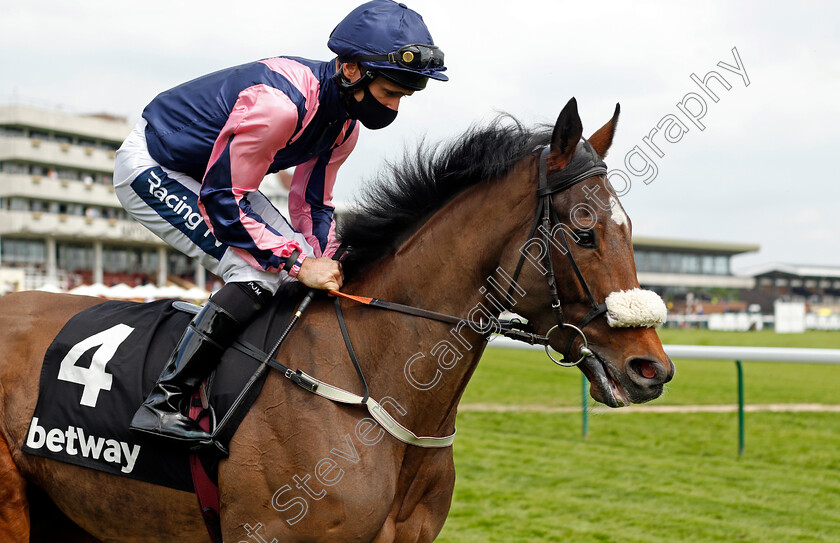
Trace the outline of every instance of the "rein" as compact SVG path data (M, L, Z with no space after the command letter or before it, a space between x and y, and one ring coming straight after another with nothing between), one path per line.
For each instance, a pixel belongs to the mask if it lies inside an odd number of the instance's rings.
M586 179L607 173L606 166L591 146L587 140L583 140L572 160L566 167L553 175L550 184L547 172L547 158L550 152L550 146L543 147L539 156L538 203L533 224L527 238L532 239L539 230L545 250L544 259L552 309L557 323L545 336L534 333L530 324L515 320L498 320L501 335L522 342L543 345L549 358L558 365L569 367L578 365L588 356L593 354L589 348L587 339L582 329L608 310L606 305L597 303L571 251L564 230L560 228L561 222L551 201L553 194L566 190ZM554 228L559 229L562 252L568 257L577 278L590 301L592 308L576 325L566 322L559 298L552 256ZM358 296L330 290L330 294L372 307L455 325L462 323L468 324L474 331L477 324L479 331L485 327L483 322L476 323L470 320L415 307L370 297ZM582 337L582 345L579 351L580 357L574 362L554 359L549 350L549 338L552 332L559 328L570 328ZM523 252L516 267L511 284L505 298L503 307L509 311L513 305L513 289L522 270L526 256ZM336 301L337 314L348 349L353 359L352 347L346 334L340 307ZM570 351L575 335L568 342L566 351ZM353 360L360 372L357 361Z
M553 176L551 185L547 175L547 158L551 148L547 146L541 150L539 161L539 184L537 192L539 201L535 219L528 238L532 238L539 228L546 249L544 257L548 272L547 279L552 302L551 307L558 324L551 328L545 336L536 335L528 325L517 321L498 321L503 328L502 335L516 340L545 345L547 355L557 364L563 366L576 366L593 353L588 347L588 341L582 329L596 318L607 311L606 305L597 303L571 251L563 229L559 227L561 222L551 201L552 195L565 190L590 177L607 173L605 165L585 139L568 166ZM425 447L443 447L451 445L455 434L441 438L417 436L401 425L370 398L368 386L348 333L340 302L342 298L375 308L381 309L455 325L463 322L474 326L474 321L424 309L370 297L357 296L336 291L329 291L335 298L335 311L347 350L363 386L364 396L360 397L305 376L316 383L313 389L297 383L311 391L337 401L346 401L338 398L349 397L348 403L366 404L371 414L391 435L404 442ZM551 247L554 227L559 230L564 254L568 256L575 274L591 303L592 308L577 325L566 323L557 289ZM556 328L571 328L582 337L582 345L579 350L579 359L572 363L554 359L549 350L549 336ZM524 251L517 265L510 288L505 297L505 307L508 311L512 305L512 290L523 267L525 256ZM574 334L569 341L566 350L570 351L574 338ZM332 395L324 394L326 388ZM479 323L479 329L483 329L483 323Z
M424 309L383 300L376 298L357 296L331 290L330 295L354 301L361 304L376 308L400 313L454 325L462 323L469 325L475 325L481 330L487 325L482 321L478 322ZM548 337L533 333L529 324L516 320L497 320L501 335L516 340L531 344L548 345ZM485 339L489 338L489 333L485 335Z
M552 309L557 323L543 336L535 333L530 324L515 320L498 320L501 335L531 344L544 345L547 355L557 364L563 366L576 366L592 353L582 329L607 310L606 305L597 303L570 249L569 244L551 200L554 194L566 190L589 177L607 174L606 166L588 142L583 140L569 164L549 178L547 174L547 158L550 152L549 145L542 148L539 159L538 205L528 239L533 238L539 229L545 250L544 259ZM371 297L365 297L332 291L336 314L346 348L363 387L363 397L319 380L299 370L293 370L273 358L281 344L313 298L316 291L310 291L301 303L284 332L268 354L255 346L239 340L234 343L234 348L262 362L260 367L230 411L233 412L258 375L268 366L276 369L301 388L335 402L366 406L372 417L391 435L404 443L429 448L449 447L453 443L455 433L444 437L424 437L418 436L400 424L372 398L360 363L351 342L341 307L340 297L371 307L454 325L462 323L484 329L484 323ZM593 307L577 325L566 322L558 292L552 256L554 229L559 230L562 252L568 257L577 278ZM583 338L578 360L571 362L554 359L549 350L549 336L557 328L570 328ZM513 305L513 289L524 265L526 255L523 251L515 270L511 286L506 294L503 307L509 311ZM214 438L227 422L230 413L213 431ZM342 246L332 258L339 259L346 247ZM570 351L575 338L573 334L567 345L566 351Z

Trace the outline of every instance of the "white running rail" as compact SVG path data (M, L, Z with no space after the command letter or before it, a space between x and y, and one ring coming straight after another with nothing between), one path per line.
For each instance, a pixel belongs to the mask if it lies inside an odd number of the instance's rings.
M668 356L675 359L728 360L801 363L840 364L840 349L792 348L716 346L675 345L663 345L665 351ZM497 337L490 342L488 347L497 347L530 350L543 350L542 346L532 345L502 337Z
M745 448L745 428L744 383L742 361L831 364L840 364L840 349L753 347L676 345L663 345L666 354L673 359L718 360L735 361L737 372L738 404L738 455L743 455ZM534 346L502 337L496 337L489 343L489 347L531 350L544 350L543 346ZM583 377L582 397L583 437L586 438L588 431L588 419L586 378Z

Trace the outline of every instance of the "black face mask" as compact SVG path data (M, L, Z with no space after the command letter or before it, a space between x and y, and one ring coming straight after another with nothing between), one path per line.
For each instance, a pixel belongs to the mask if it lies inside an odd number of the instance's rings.
M362 101L357 101L353 95L349 93L345 95L345 105L350 118L358 120L367 128L373 130L384 128L394 121L398 112L389 108L377 100L370 92L368 87L365 87Z

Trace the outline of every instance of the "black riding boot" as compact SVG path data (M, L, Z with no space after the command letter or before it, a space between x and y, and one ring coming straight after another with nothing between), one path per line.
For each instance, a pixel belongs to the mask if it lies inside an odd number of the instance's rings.
M130 427L133 430L181 441L189 444L210 443L211 435L183 413L181 409L186 409L191 393L220 361L222 355L259 311L263 301L270 297L270 293L251 283L229 283L218 292L193 319L167 363L153 390L132 419Z

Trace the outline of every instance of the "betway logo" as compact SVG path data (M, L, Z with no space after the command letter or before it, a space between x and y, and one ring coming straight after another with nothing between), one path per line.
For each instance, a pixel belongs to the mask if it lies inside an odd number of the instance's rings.
M66 430L55 428L49 430L39 425L37 417L33 417L27 438L26 445L33 449L39 449L45 446L49 451L57 453L62 452L72 456L80 454L84 457L99 460L101 455L102 460L120 465L124 464L120 470L124 473L131 473L141 450L140 445L134 445L132 449L128 443L115 440L92 436L86 436L83 429L72 426L68 426Z

